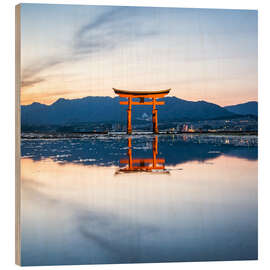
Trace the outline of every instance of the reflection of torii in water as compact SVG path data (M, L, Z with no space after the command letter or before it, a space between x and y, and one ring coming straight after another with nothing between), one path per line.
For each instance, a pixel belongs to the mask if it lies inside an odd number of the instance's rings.
M132 156L132 139L128 137L128 159L122 159L120 160L120 164L126 164L128 165L124 168L120 168L116 173L125 172L141 172L139 171L147 172L154 172L169 173L165 168L165 159L163 158L157 158L158 150L158 138L159 137L155 136L153 142L153 147L152 149L153 153L153 157L151 158L135 158L135 160Z

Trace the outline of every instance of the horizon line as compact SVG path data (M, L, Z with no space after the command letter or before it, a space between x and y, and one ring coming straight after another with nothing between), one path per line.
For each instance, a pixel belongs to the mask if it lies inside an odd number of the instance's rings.
M61 97L57 99L53 102L49 104L42 103L37 101L33 101L32 103L26 104L20 104L20 106L30 106L36 103L47 106L50 106L56 103L61 99L69 101L82 99L91 97L100 98L116 98L121 99L121 97L117 96L111 97L113 96L83 96L85 97L71 98L67 98ZM160 99L168 98L172 98L173 97L182 100L190 102L205 102L217 105L223 108L225 107L239 105L252 102L257 102L258 104L258 100L244 101L243 102L234 104L228 105L223 106L213 102L211 102L204 100L195 100L197 101L184 99L174 96L167 96Z

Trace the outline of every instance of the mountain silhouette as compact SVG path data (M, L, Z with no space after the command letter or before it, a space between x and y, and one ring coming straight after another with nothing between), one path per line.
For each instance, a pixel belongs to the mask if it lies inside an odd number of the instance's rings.
M225 106L224 108L233 113L241 115L254 115L258 116L258 102L254 101L250 101L252 102L248 102L240 104L229 106Z
M71 123L94 122L125 122L127 106L120 105L119 101L124 99L117 97L113 98L109 97L96 97L92 96L78 99L74 99L70 100L62 98L59 99L51 105L46 105L35 102L30 105L21 105L21 121L22 125L62 125ZM188 101L174 97L167 97L162 99L165 101L165 105L158 106L158 118L160 122L186 120L200 120L232 118L237 116L235 112L231 112L224 108L215 104L204 101ZM135 122L137 119L142 119L146 115L151 116L152 112L152 106L134 106L132 110L132 118Z

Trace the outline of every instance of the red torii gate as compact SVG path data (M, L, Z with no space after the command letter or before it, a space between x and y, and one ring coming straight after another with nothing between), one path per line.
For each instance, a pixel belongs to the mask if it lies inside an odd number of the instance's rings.
M164 101L158 101L155 99L162 98L165 96L169 93L171 89L155 91L137 91L121 90L113 88L114 92L121 97L128 98L128 101L120 101L120 105L128 105L127 116L127 134L132 134L131 113L132 105L153 105L152 112L153 132L158 135L158 129L157 112L156 105L164 105ZM144 100L145 98L149 98L153 100L152 101L146 102ZM141 100L139 101L135 101L131 100L134 98L138 98Z

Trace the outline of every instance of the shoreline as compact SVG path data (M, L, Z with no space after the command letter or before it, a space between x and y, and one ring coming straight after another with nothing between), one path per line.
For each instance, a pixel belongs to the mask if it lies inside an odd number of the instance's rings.
M120 136L126 137L135 136L163 136L186 135L190 136L194 135L223 136L258 136L258 132L256 131L245 132L235 131L208 132L159 132L157 135L151 132L143 131L135 131L131 134L126 134L126 132L65 132L61 133L57 132L23 132L21 135L21 139L75 139L91 137L100 137L105 136L109 138L112 138Z

